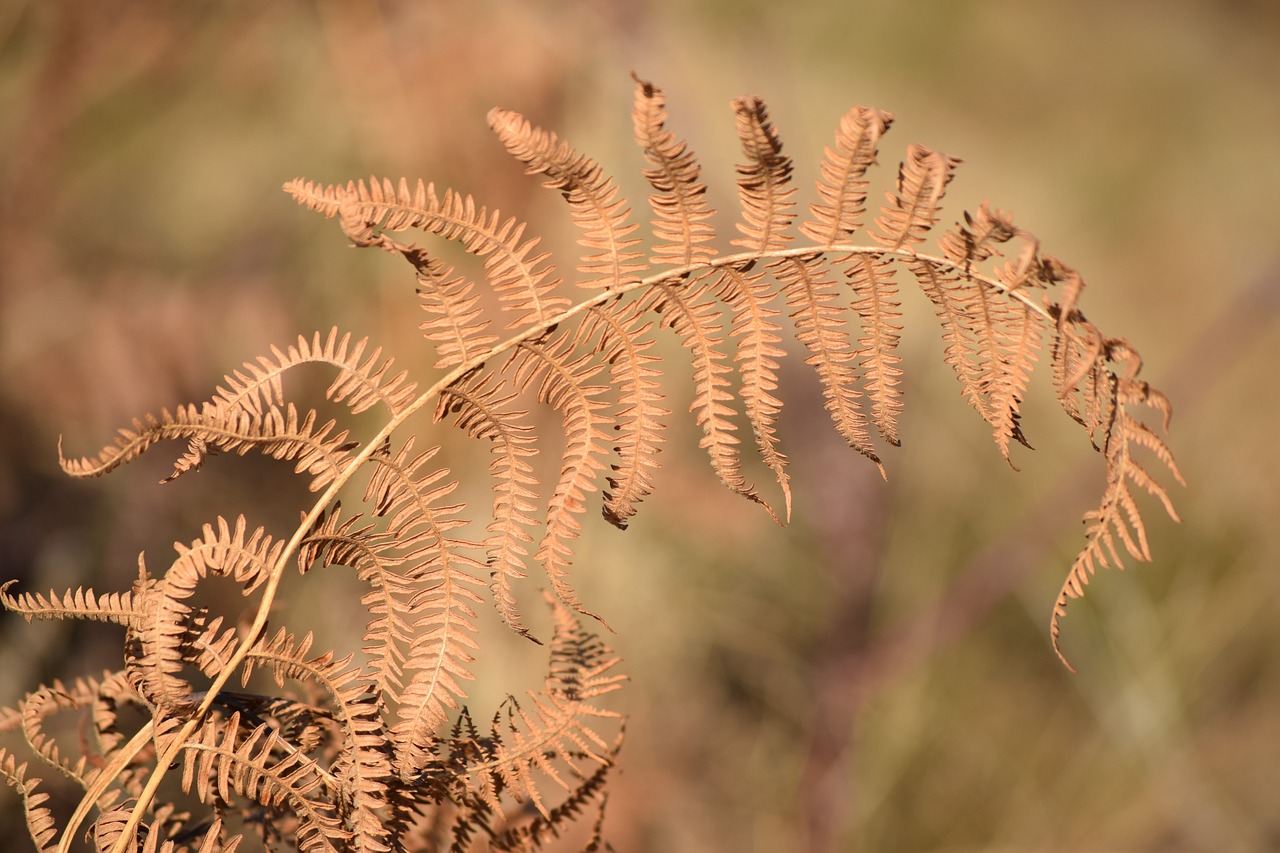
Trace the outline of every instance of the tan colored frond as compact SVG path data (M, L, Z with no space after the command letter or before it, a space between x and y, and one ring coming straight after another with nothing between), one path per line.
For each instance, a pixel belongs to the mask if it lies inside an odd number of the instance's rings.
M435 415L437 422L449 414L456 416L456 425L475 439L490 441L493 458L488 469L494 477L492 515L484 545L491 574L490 590L499 613L504 622L518 633L533 639L519 614L513 587L514 581L525 577L526 560L533 538L529 531L539 526L532 514L537 510L538 496L534 489L537 483L529 460L538 453L534 428L525 422L528 412L511 407L518 394L505 392L504 385L491 374L480 372L452 385L441 394Z
M486 318L473 282L462 276L453 276L452 268L438 259L428 256L420 249L414 249L409 257L417 272L420 305L430 318L419 325L425 337L435 345L438 357L435 367L442 370L461 364L475 364L482 361L498 337L486 333L489 323Z
M944 343L944 360L952 366L955 376L960 383L965 400L990 424L993 419L990 404L982 382L982 357L972 332L974 325L968 316L974 312L973 304L987 298L981 285L944 266L921 260L909 265L922 290L932 303L941 326Z
M332 800L333 781L311 761L298 753L265 723L259 725L243 724L237 711L225 720L212 718L206 721L195 738L183 744L182 789L197 796L203 803L230 802L236 794L271 810L287 808L298 821L296 838L299 849L304 851L343 850L352 838Z
M774 279L759 273L744 272L734 267L725 267L714 291L735 313L730 335L738 341L735 357L742 377L741 394L745 412L750 423L762 461L772 470L783 496L783 521L790 522L792 504L789 475L786 470L787 458L780 450L775 426L783 403L773 393L778 387L779 359L785 355L779 333L783 328L775 321L782 313L770 305L776 296Z
M488 122L510 154L526 165L526 174L547 176L543 186L560 192L569 204L572 218L583 234L577 242L588 252L581 257L577 270L586 277L579 282L580 286L619 288L637 279L635 273L648 267L642 262L636 262L643 254L634 248L641 241L631 236L638 226L629 221L630 210L614 182L593 159L576 151L554 133L535 126L518 113L496 108L489 112Z
M224 518L217 519L217 526L205 524L201 538L188 545L174 543L178 556L158 581L134 590L141 616L133 627L137 646L125 657L131 684L152 703L169 706L185 702L192 691L191 684L182 673L187 664L212 654L225 653L228 639L206 636L201 614L188 604L200 584L210 576L229 578L242 585L242 594L249 596L269 577L284 548L284 543L271 537L260 526L249 534L245 517L239 516L233 529Z
M332 482L344 469L349 453L357 444L348 440L346 430L334 432L335 420L316 426L317 414L313 409L302 420L291 402L283 410L272 405L260 413L243 409L226 411L215 405L179 406L172 414L166 409L133 421L132 428L122 428L114 445L105 447L97 456L72 459L60 455L60 464L65 472L75 477L97 477L139 457L158 442L166 440L184 440L190 442L188 453L175 462L174 471L164 482L199 468L211 448L244 455L255 448L274 458L294 461L296 472L311 474L311 491L317 491Z
M969 271L957 273L954 267L949 270L932 261L920 258L907 263L933 305L941 323L946 346L944 359L953 367L966 399L992 428L994 439L1004 458L1016 471L1009 454L1010 440L1031 448L1020 427L1020 405L1040 349L1044 318L1025 303L1009 299L990 285L972 276ZM967 266L969 258L960 257L955 263Z
M572 611L553 600L555 631L551 643L551 661L545 690L529 693L529 702L523 705L510 700L504 720L495 719L490 735L494 747L487 760L466 768L467 781L494 811L500 808L499 791L531 802L545 818L551 815L539 788L537 773L547 777L568 792L574 789L561 775L566 768L579 778L585 778L584 761L597 766L611 762L611 748L596 730L597 721L617 719L619 714L598 707L593 701L621 688L626 677L612 672L619 659L597 637L584 630Z
M1012 218L1006 211L994 210L984 201L976 213L964 212L965 225L958 225L938 238L938 244L945 257L955 265L968 271L971 266L986 260L999 252L995 244L1005 243L1022 232L1013 225Z
M790 158L782 154L782 146L761 99L752 97L738 99L733 102L737 131L747 162L737 167L741 218L736 228L745 236L729 241L750 251L767 252L785 248L793 238L786 233L793 219L795 189L790 183L792 167Z
M846 329L847 309L838 301L840 292L826 266L787 260L779 263L777 270L796 331L796 338L810 351L804 362L812 366L820 378L825 406L837 431L847 444L875 463L883 476L884 468L873 447L862 402L864 395L857 382L856 351L849 340Z
M800 232L820 246L830 246L849 237L861 226L869 182L864 177L866 170L875 163L879 141L893 121L893 114L872 108L858 106L851 109L843 116L835 133L835 148L825 147L816 189L822 202L810 206L811 218L800 225Z
M51 845L58 832L58 826L52 811L45 805L49 800L49 795L39 789L42 779L26 776L28 762L18 764L16 758L4 748L0 748L0 777L21 799L27 831L36 848L42 852L51 849Z
M635 101L632 113L636 139L651 167L643 172L654 191L648 198L655 215L652 223L655 242L650 262L689 266L707 262L717 254L716 247L707 244L716 236L708 221L714 214L706 200L706 185L700 182L701 168L686 142L677 139L674 133L666 129L667 114L662 90L650 83L632 75L636 81Z
M64 750L57 736L65 727L48 723L50 719L64 713L81 711L92 704L94 697L93 683L79 678L70 687L56 678L51 684L41 686L26 695L19 704L21 731L32 751L47 764L78 783L87 786L90 777L95 771L86 750L81 748Z
M366 620L362 646L378 693L390 697L398 696L404 687L404 666L413 635L410 603L418 589L418 578L403 570L405 555L399 551L395 537L370 525L358 527L360 516L342 519L339 505L319 520L311 533L304 539L299 552L299 565L305 572L315 564L348 566L356 570L357 577L370 588L359 598Z
M366 356L367 338L352 343L350 332L339 337L336 326L324 338L318 331L309 339L302 335L285 350L272 346L271 358L259 357L256 362L245 362L242 369L227 375L215 393L214 404L230 409L241 408L260 416L271 407L281 408L285 405L282 378L285 373L301 364L325 364L338 368L339 372L325 395L332 401L345 403L353 413L362 412L381 402L393 416L415 398L415 383L407 381L407 371L391 374L392 358L383 359L380 346Z
M547 252L534 254L539 239L524 239L525 224L475 205L473 198L447 190L443 199L438 198L433 185L424 185L420 180L412 191L403 179L397 187L388 180L353 181L345 186L324 186L297 178L285 185L285 189L297 202L328 217L339 215L345 231L357 245L384 245L383 232L417 228L458 243L468 252L482 259L490 286L505 309L515 314L507 328L522 328L543 323L568 306L570 301L555 293L560 284ZM392 251L401 252L402 247L387 245Z
M867 253L859 253L852 257L845 269L846 277L854 293L853 308L862 321L863 334L858 343L858 357L871 407L871 417L882 437L894 446L899 446L898 419L902 409L900 382L901 371L897 366L901 360L896 351L902 329L900 322L902 316L892 260Z
M722 308L714 296L713 286L720 276L714 271L694 281L658 281L641 297L637 311L661 314L661 325L672 329L678 334L693 360L694 399L690 408L703 435L698 446L707 451L713 469L723 484L736 493L762 506L776 520L780 517L746 480L742 472L736 424L732 420L736 413L728 375L732 373L732 367L719 347L724 341Z
M1104 366L1109 380L1105 385L1112 390L1110 409L1113 413L1102 449L1107 464L1107 484L1098 507L1085 513L1086 543L1077 556L1056 601L1050 623L1050 632L1054 650L1065 665L1074 672L1059 646L1061 619L1065 616L1069 599L1082 597L1091 576L1100 568L1123 568L1123 553L1139 561L1151 561L1144 523L1131 490L1133 485L1158 499L1172 520L1180 521L1166 491L1133 456L1134 447L1145 447L1161 462L1177 482L1186 484L1165 442L1128 410L1129 405L1143 405L1166 416L1167 427L1168 403L1164 396L1136 378L1140 365L1131 347L1121 340L1112 340L1098 359L1126 364L1125 375L1117 376Z
M311 637L297 643L281 629L272 642L252 653L253 660L271 669L278 683L287 678L309 683L320 688L329 701L324 703L341 724L342 746L335 763L343 769L344 782L350 785L351 806L346 819L355 836L353 842L359 850L388 851L393 841L380 815L387 803L388 789L392 782L391 756L386 748L389 738L383 718L384 708L377 685L367 678L360 667L352 665L353 655L337 660L331 651L314 658L304 659Z
M23 593L16 596L10 595L8 590L18 582L11 579L0 586L0 603L6 610L23 616L28 622L38 619L66 619L75 618L109 622L125 625L131 624L139 615L129 592L113 593L100 597L91 590L82 587L73 591L69 590L62 596L51 590L48 597L38 593Z
M483 583L474 573L485 566L469 554L480 544L454 538L449 532L465 524L461 505L442 503L456 490L456 482L443 482L450 472L428 466L438 447L415 455L411 437L395 455L387 447L369 459L376 468L364 497L387 521L387 529L404 555L405 593L410 594L403 614L411 639L404 656L405 689L390 697L399 705L392 731L396 769L404 780L422 767L429 749L449 710L456 710L466 694L459 682L473 678L469 668L474 659L472 651L477 648L474 604L481 602L473 588Z
M1004 457L1008 462L1010 441L1015 440L1031 448L1020 426L1020 407L1041 347L1043 317L1021 303L1010 306L1010 313L997 328L999 342L987 385L987 391L991 404L993 435Z
M604 468L608 437L604 434L606 402L601 398L606 388L592 382L602 369L590 353L577 356L571 335L562 335L550 341L520 344L505 368L515 386L522 389L536 388L538 400L561 413L565 439L560 475L548 503L543 536L534 557L541 563L556 594L565 603L583 613L599 618L583 608L568 580L568 572L573 556L572 542L580 534L579 516L586 510L586 495L597 490L597 477Z
M940 202L956 167L961 161L921 145L913 144L908 147L907 158L900 167L897 183L897 193L886 193L888 201L875 221L875 227L870 234L873 240L893 251L923 242L926 233L938 219Z
M605 492L602 512L605 519L621 529L626 529L629 518L636 513L638 503L653 490L653 473L659 467L658 456L666 427L662 419L672 413L661 406L659 357L650 353L656 342L651 336L652 324L643 322L644 314L636 310L634 301L620 311L597 309L589 312L579 332L579 337L586 340L598 337L594 350L610 367L610 377L618 395L618 408L614 418L614 430L618 433L614 450L620 461L611 466L614 473L607 478L609 487Z

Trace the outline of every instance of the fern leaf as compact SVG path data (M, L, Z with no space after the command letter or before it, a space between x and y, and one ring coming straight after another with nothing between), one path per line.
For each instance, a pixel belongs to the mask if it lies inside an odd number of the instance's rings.
M604 493L603 517L621 529L626 529L629 518L636 513L638 503L653 490L652 474L658 467L658 457L665 427L661 419L671 413L657 403L662 399L659 380L661 372L656 366L662 359L648 353L656 343L650 336L652 323L641 323L645 315L635 310L636 302L619 312L600 310L590 311L579 331L579 338L586 340L599 336L595 350L610 367L610 377L620 399L613 428L619 434L614 449L620 461L611 466L614 473L608 477L609 490Z
M271 407L281 408L285 405L282 380L284 373L302 364L329 364L340 371L327 392L327 398L336 402L345 402L353 414L364 411L381 402L392 415L398 414L415 396L415 384L407 381L407 370L391 375L392 359L381 360L382 348L377 348L365 358L367 338L352 344L350 332L339 337L336 326L323 339L318 331L309 339L302 336L285 350L271 347L272 358L259 357L256 362L245 362L242 369L225 376L224 384L215 391L214 403L227 409L243 409L260 416Z
M526 173L546 175L543 186L560 192L569 204L573 221L584 232L578 243L591 254L583 255L577 270L586 277L578 283L583 287L606 286L612 288L623 287L636 279L635 272L645 269L646 264L634 262L643 255L633 248L641 241L630 236L638 227L628 221L630 210L614 183L594 160L576 151L552 132L534 126L522 115L495 107L488 115L489 124L512 156L526 165Z
M420 249L414 249L408 257L418 271L420 305L430 318L419 326L425 337L436 345L438 357L435 367L442 370L461 364L473 364L482 361L497 337L486 333L488 324L473 282L461 276L452 276L452 268L437 259L429 257Z
M694 399L690 407L703 434L699 446L707 452L713 469L723 484L736 493L763 506L775 520L779 517L746 480L741 469L737 428L732 419L736 412L732 404L734 397L727 375L733 370L719 346L724 340L720 304L712 297L712 286L719 276L713 271L691 283L658 281L641 298L636 310L644 312L652 311L661 315L661 325L671 328L679 335L693 359Z
M57 737L46 732L46 721L62 713L82 710L92 702L92 692L81 679L69 687L55 679L49 686L42 685L26 695L19 705L21 728L24 737L33 752L47 764L76 782L87 785L89 778L95 771L83 749L79 756L65 755Z
M356 570L358 578L371 587L359 601L368 618L363 636L363 649L378 692L389 697L398 696L404 686L403 677L407 651L413 636L410 602L416 592L416 579L403 572L405 557L397 552L394 537L369 525L357 527L359 516L343 519L338 506L321 518L304 541L299 556L299 564L306 571L313 563L350 566Z
M741 394L746 415L751 425L762 461L773 471L784 500L783 520L790 521L791 509L790 480L786 470L787 459L780 449L775 425L783 403L773 393L778 387L779 360L786 352L780 347L782 327L775 321L781 313L770 305L776 295L768 277L758 273L746 273L732 267L726 267L716 287L717 294L734 312L734 322L729 334L738 339L736 358L742 379Z
M79 588L73 591L69 590L62 596L51 590L47 598L42 594L23 593L16 596L10 595L8 590L18 582L11 579L0 586L0 604L7 610L21 615L29 622L36 619L63 619L78 618L129 625L136 621L140 615L129 592L113 593L99 597L91 589Z
M586 494L596 490L596 477L605 467L604 401L600 399L604 386L588 384L603 368L588 354L573 359L573 340L566 335L546 343L522 343L506 367L519 388L537 387L538 399L561 413L566 440L559 479L548 502L544 535L534 556L543 566L554 591L569 606L593 616L583 608L566 577L573 553L571 543L580 533L579 517L585 510Z
M473 438L490 441L493 457L489 470L494 477L492 515L484 545L491 574L490 592L503 622L518 633L532 639L519 614L513 588L513 582L525 576L525 563L533 538L528 531L538 525L532 514L537 508L536 480L529 460L538 453L533 428L522 422L528 413L510 408L517 395L503 393L504 385L491 374L478 373L452 385L440 396L436 414L437 422L450 412L456 416L456 425Z
M473 604L481 600L472 588L482 582L472 572L484 565L465 553L479 545L449 536L449 532L467 523L458 516L464 507L440 503L456 489L456 482L439 483L449 476L448 469L427 469L438 448L414 456L412 437L394 457L388 449L370 458L376 469L365 496L389 520L387 530L405 556L406 591L412 592L405 615L412 633L404 664L407 683L403 691L391 698L400 705L392 732L398 773L404 780L421 767L425 755L449 709L457 710L458 700L466 695L459 682L473 677L469 670L476 644Z
M1009 461L1009 447L1011 438L1030 448L1020 426L1020 408L1041 344L1041 317L1025 306L1011 306L1011 316L997 327L1000 341L993 364L992 376L988 388L991 405L993 434L1004 458Z
M938 209L946 187L954 173L954 169L962 161L920 145L913 144L908 147L907 158L900 167L896 193L886 193L889 204L883 207L870 235L876 242L892 251L923 242L926 233L938 219Z
M308 851L343 851L351 837L326 794L325 778L318 774L313 764L303 759L265 723L252 728L242 727L238 711L225 720L210 719L202 727L199 736L183 744L182 790L195 793L202 802L230 802L235 793L272 810L287 807L298 820L297 842L300 849Z
M871 401L871 417L882 437L895 447L900 444L897 423L902 408L900 382L901 370L896 366L902 361L896 353L902 327L897 321L902 317L892 261L867 254L855 254L846 268L846 276L855 294L853 306L863 322L863 335L859 340L858 358L865 377L866 392Z
M42 852L51 849L51 845L58 832L57 823L51 810L43 804L49 801L49 794L39 790L41 779L27 776L27 762L18 764L16 758L4 748L0 748L0 778L15 791L21 800L28 834L38 850Z
M341 724L342 748L331 772L350 786L351 804L345 820L354 833L353 844L360 851L390 851L392 839L379 814L387 804L387 792L392 780L392 767L387 748L388 734L383 723L383 707L376 684L364 676L360 668L351 665L353 655L336 661L332 652L304 660L310 637L298 644L282 630L268 646L253 653L253 659L270 667L279 684L286 678L309 682L321 688L329 699L324 707L331 707Z
M584 629L569 609L552 600L556 628L551 643L552 654L547 689L529 695L531 710L509 701L506 721L500 724L496 717L491 732L492 751L483 762L467 767L467 781L495 811L499 809L498 790L505 790L518 799L529 799L545 818L550 814L539 790L534 771L539 771L566 790L571 790L554 762L560 762L581 777L580 760L602 765L610 763L610 747L594 729L594 720L618 718L616 713L598 708L593 701L620 688L625 678L611 672L618 660L609 648Z
M734 245L741 246L750 251L764 253L785 248L792 239L786 232L793 218L795 189L790 183L792 167L790 158L782 154L782 146L761 98L749 97L733 101L736 119L736 128L747 162L737 167L741 218L736 228L745 236L730 241Z
M523 240L524 224L477 206L472 198L448 190L442 200L437 197L433 186L419 182L413 191L403 179L397 188L388 180L350 183L346 186L323 186L299 179L286 183L285 190L301 204L328 217L339 215L348 236L359 246L384 245L381 233L417 228L458 243L468 252L482 259L490 286L505 309L515 314L507 328L520 328L545 322L569 305L568 299L555 293L560 284L547 253L533 254L539 239Z
M707 244L716 236L708 220L714 215L706 200L706 185L700 182L700 166L685 142L666 129L667 114L662 89L633 75L636 82L635 102L632 113L636 139L651 167L643 172L654 191L648 199L656 217L652 221L654 240L650 262L656 264L673 264L684 267L705 263L717 254L716 247Z
M333 419L317 428L317 413L312 409L300 422L297 410L290 402L284 410L273 406L260 413L244 410L221 411L217 406L180 406L172 413L163 408L159 415L148 414L142 419L133 419L132 428L122 428L114 445L106 447L95 457L68 459L59 452L61 466L68 475L85 478L101 476L135 459L162 440L187 440L200 449L178 460L166 482L200 467L210 445L218 449L243 455L256 448L275 458L293 460L298 473L306 472L312 476L311 489L317 491L331 482L344 469L348 453L357 444L347 440L347 431L331 434L336 423Z
M843 116L835 135L835 148L825 147L816 189L822 202L810 206L811 218L800 225L801 233L820 246L830 246L853 235L861 225L869 183L864 177L867 169L875 163L879 140L892 124L893 114L872 108L854 107Z
M1169 411L1167 399L1136 378L1140 365L1134 352L1121 340L1110 341L1099 358L1100 369L1105 358L1129 363L1127 373L1119 377L1107 369L1109 384L1115 389L1112 399L1114 413L1102 451L1107 463L1107 484L1099 506L1085 513L1086 544L1077 556L1056 601L1050 623L1050 632L1054 650L1065 665L1074 672L1059 646L1061 620L1066 614L1069 599L1082 597L1090 578L1099 567L1124 568L1121 550L1116 543L1117 537L1129 556L1140 561L1150 561L1151 556L1142 519L1130 488L1133 484L1159 499L1171 520L1179 521L1167 493L1133 457L1134 445L1144 447L1153 453L1179 483L1185 482L1165 442L1128 411L1128 405L1144 405L1161 413L1167 419Z
M823 265L787 263L779 266L778 271L796 329L796 337L811 353L804 361L813 367L820 378L825 406L837 431L848 445L876 464L883 477L884 468L872 445L866 415L861 402L864 395L857 382L856 353L845 331L845 311L835 303L838 296L835 283Z
M995 244L1005 243L1014 237L1024 233L1013 225L1012 217L1004 211L991 209L987 202L983 202L976 213L964 212L965 225L959 225L939 238L938 243L944 255L954 266L963 268L967 275L975 264L981 263L999 252ZM1031 249L1036 248L1033 242Z
M186 701L191 691L190 683L180 675L188 661L210 655L209 638L197 629L196 612L186 603L194 596L197 586L209 575L229 578L241 584L243 594L247 596L265 582L283 550L284 543L273 539L260 527L247 535L247 521L241 515L233 528L220 516L216 526L205 524L202 538L192 542L190 546L175 543L178 556L161 579L142 588L139 607L144 615L134 627L138 647L125 658L134 688L155 704L171 705Z

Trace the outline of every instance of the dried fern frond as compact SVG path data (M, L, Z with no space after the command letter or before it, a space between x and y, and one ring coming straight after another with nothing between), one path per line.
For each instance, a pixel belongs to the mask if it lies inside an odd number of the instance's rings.
M1051 616L1050 639L1057 652L1061 618L1097 569L1151 556L1136 493L1145 492L1177 519L1161 475L1182 479L1166 441L1170 404L1140 377L1141 359L1129 342L1105 334L1078 310L1085 282L1003 212L984 204L930 242L959 159L920 145L909 145L884 204L867 224L868 177L894 116L865 106L847 111L816 168L817 202L798 211L794 164L761 98L740 98L731 105L743 159L735 171L738 209L733 238L717 235L699 161L668 124L663 91L637 77L632 118L653 214L647 246L615 179L598 163L512 110L494 109L488 121L507 150L565 200L583 251L576 264L556 265L528 224L428 183L378 179L329 186L298 179L284 187L299 204L338 221L353 244L393 252L411 265L437 374L420 387L369 342L334 331L300 338L231 372L206 401L140 417L93 457L59 459L73 477L104 475L165 441L184 442L169 480L202 466L216 452L260 452L290 462L316 495L294 529L271 534L242 517L209 525L159 574L145 567L129 593L14 594L0 585L0 604L30 619L87 618L123 625L125 667L101 679L43 687L0 716L0 731L22 731L30 752L85 792L67 825L56 828L36 779L9 753L0 753L0 777L20 793L36 846L64 850L87 826L102 850L232 850L242 841L222 819L258 832L264 846L324 850L462 849L482 838L496 849L536 849L594 805L596 847L609 772L619 753L618 717L602 701L622 684L615 657L576 617L589 613L570 580L583 517L598 491L603 519L622 529L650 499L674 407L663 395L668 373L687 369L693 380L688 409L712 470L725 486L785 523L793 506L779 387L782 361L796 351L816 373L827 415L844 442L884 471L881 445L897 446L902 416L901 289L914 280L933 307L960 393L989 427L996 449L1010 464L1013 443L1025 445L1021 406L1038 362L1047 359L1058 401L1103 457L1105 488ZM477 620L485 586L503 622L528 637L516 583L538 565L548 582L555 626L544 688L504 704L487 731L475 726L465 702L480 644ZM363 648L312 654L310 631L269 626L282 578L293 565L304 575L350 569L362 584ZM485 474L446 465L440 445L413 435L408 420L423 410L491 449ZM304 364L335 373L326 393L340 414L326 423L285 386ZM213 577L238 582L253 614L249 624L197 603L196 591ZM455 243L476 260L473 280L404 235L415 232ZM210 811L205 819L179 814L159 791L178 766L183 787ZM466 535L473 516L458 496L476 475L490 489L476 541ZM46 720L79 714L87 736L75 744L55 735ZM537 481L536 454L558 446L559 470L545 487ZM369 436L353 439L351 416L379 408L382 419ZM508 820L503 809L517 801L532 805L524 822ZM751 444L770 483L751 483ZM121 728L125 705L146 719L132 732ZM579 279L567 285L555 270L573 266ZM558 415L558 424L533 416L538 406ZM658 346L664 334L680 344L677 354ZM345 511L338 498L365 504L360 512ZM1142 416L1161 415L1159 434Z

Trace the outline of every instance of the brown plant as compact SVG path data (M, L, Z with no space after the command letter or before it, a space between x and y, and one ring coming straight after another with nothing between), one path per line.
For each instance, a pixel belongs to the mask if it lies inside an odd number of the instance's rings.
M300 204L338 221L354 245L387 249L413 265L438 373L424 391L371 345L333 329L245 363L203 403L144 415L95 456L61 459L71 476L99 477L169 439L187 443L168 480L196 471L216 452L261 453L290 462L319 496L285 538L220 517L158 574L139 561L138 579L126 593L0 593L5 608L31 619L95 619L124 626L124 667L101 677L41 686L0 716L0 731L20 731L32 752L83 790L81 804L65 822L56 819L28 763L0 750L0 774L23 798L30 835L41 850L65 850L87 825L98 850L233 850L251 833L268 846L307 850L536 849L592 808L586 849L599 849L604 801L622 734L598 699L622 686L612 651L583 627L570 572L589 494L602 489L604 519L623 529L651 491L665 432L660 330L673 330L694 369L692 412L712 468L723 484L783 522L791 516L789 476L776 425L782 402L774 394L789 329L819 377L826 410L842 438L884 472L872 431L896 446L901 408L899 269L905 267L933 305L943 332L946 361L1007 461L1014 442L1026 445L1019 408L1046 339L1056 397L1105 459L1106 485L1098 506L1086 514L1086 539L1054 604L1049 633L1057 652L1061 618L1097 568L1151 558L1134 491L1147 491L1176 519L1167 491L1135 458L1141 447L1181 481L1166 442L1137 416L1146 407L1170 419L1167 399L1140 379L1140 356L1125 340L1107 336L1080 313L1083 280L1004 213L985 204L924 249L958 160L917 144L909 146L894 189L865 231L868 174L893 115L861 106L846 113L821 160L816 202L798 225L792 167L760 98L739 98L733 105L745 162L738 167L739 234L722 254L697 159L667 127L662 91L637 79L633 116L651 193L653 241L643 248L626 201L600 165L515 113L495 108L488 121L508 150L567 200L583 251L572 290L522 223L451 190L376 179L331 187L297 179L284 187ZM476 725L462 703L478 644L476 618L485 585L505 624L529 637L514 586L536 563L546 573L555 623L545 686L525 700L508 699L486 728ZM306 575L326 566L347 566L365 583L363 657L313 651L311 633L267 626L288 567ZM437 446L422 450L406 423L423 409L489 445L492 501L482 541L462 538L470 522ZM337 373L325 396L342 408L343 424L300 405L284 392L285 374L310 363ZM533 464L543 439L530 414L536 404L560 414L562 448L557 481L542 495ZM197 589L213 578L230 578L252 602L252 618L236 625L197 602ZM484 286L398 234L414 229L453 241L479 262ZM742 456L744 422L781 498L767 498L748 478ZM385 415L370 438L351 438L351 416L376 408ZM339 500L362 481L364 514L348 514Z

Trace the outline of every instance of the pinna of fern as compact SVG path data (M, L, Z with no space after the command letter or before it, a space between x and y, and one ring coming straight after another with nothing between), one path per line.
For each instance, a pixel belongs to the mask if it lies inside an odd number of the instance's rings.
M621 686L611 654L569 612L588 613L569 580L577 541L592 493L601 492L603 518L623 529L652 492L671 413L663 396L664 373L677 368L656 344L664 328L678 338L694 379L690 411L712 470L725 486L785 522L793 511L777 394L788 329L820 382L825 410L843 440L885 472L873 433L890 446L900 443L902 282L915 280L933 307L961 395L981 415L1006 461L1014 441L1028 446L1019 411L1035 365L1047 353L1058 400L1104 457L1106 486L1051 616L1050 637L1059 656L1060 619L1098 568L1151 558L1135 493L1150 493L1176 518L1168 493L1138 457L1144 454L1182 481L1167 444L1139 415L1148 408L1168 419L1169 401L1139 378L1140 358L1128 342L1102 334L1078 309L1084 281L1004 213L984 204L926 247L959 159L911 144L880 210L867 222L868 175L894 116L859 106L844 115L817 168L817 203L797 211L792 163L760 98L732 102L744 160L737 168L737 237L719 241L697 158L668 127L664 96L655 85L637 79L632 119L651 191L651 239L646 247L616 183L596 162L516 113L495 108L489 123L509 152L565 199L583 251L570 287L525 223L431 184L373 179L334 186L294 180L284 188L299 203L339 222L353 244L397 253L413 266L436 373L424 390L380 352L337 332L305 338L235 370L206 402L138 418L95 457L61 459L74 477L105 474L167 439L188 443L169 480L196 470L217 452L260 452L291 463L319 495L288 537L219 519L158 575L143 566L130 593L0 594L3 606L30 618L97 618L125 626L125 669L94 682L38 690L0 720L0 732L21 730L33 752L84 788L84 801L60 834L53 830L37 785L8 753L0 754L0 775L23 796L36 844L62 849L93 810L101 849L233 849L220 817L234 812L259 826L268 844L290 838L302 849L391 849L423 820L452 809L455 848L473 836L528 850L602 793L617 750L598 728L614 715L595 701ZM500 712L487 735L472 725L463 703L479 646L476 619L484 585L504 622L526 636L515 582L537 566L547 576L556 620L546 689ZM365 583L363 664L331 652L309 657L310 635L266 628L283 573L292 565L305 574L345 565ZM491 504L479 538L439 448L406 435L408 418L423 408L490 447ZM257 602L251 625L234 628L191 602L193 589L214 575L232 579ZM285 376L305 364L324 364L337 373L326 396L346 409L327 422L285 395ZM73 759L42 733L45 715L93 707L97 752ZM157 802L157 788L169 767L182 767L182 786L216 814L195 828ZM560 465L554 482L540 489L533 462L547 442L531 412L540 404L560 416ZM454 242L478 261L475 279L400 235L413 230ZM524 830L503 826L500 813L507 798L530 801L539 817ZM357 440L339 420L374 407L384 412L379 430ZM775 483L763 489L748 479L742 453L751 442ZM128 703L149 720L130 735L103 708ZM337 498L362 481L364 513L348 513ZM565 793L558 807L543 794L549 781ZM277 690L262 688L254 673L269 673Z

